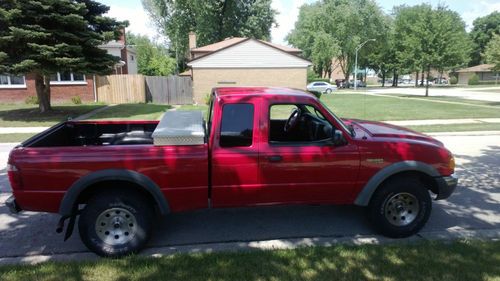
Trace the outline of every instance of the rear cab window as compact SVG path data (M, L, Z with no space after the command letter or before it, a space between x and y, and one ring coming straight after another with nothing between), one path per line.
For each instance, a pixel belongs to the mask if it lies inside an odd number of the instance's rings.
M246 103L236 103L234 104L225 104L222 109L222 113L220 135L219 143L220 147L247 147L251 146L253 142L254 112L254 105Z

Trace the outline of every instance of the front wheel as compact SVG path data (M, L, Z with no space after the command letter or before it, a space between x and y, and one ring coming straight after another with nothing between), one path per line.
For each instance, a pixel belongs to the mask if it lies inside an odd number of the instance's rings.
M393 238L401 238L410 236L417 233L424 226L428 220L431 212L432 204L431 198L427 189L421 182L414 178L397 178L388 181L375 192L369 206L369 217L374 227L383 235Z
M80 236L83 243L92 251L100 256L111 257L118 257L131 254L136 253L142 249L150 238L152 230L152 220L154 213L153 208L148 200L138 192L128 191L123 191L119 192L110 190L99 194L90 199L80 216L78 224Z
M332 89L331 88L327 88L329 89L326 89L325 93L327 94L331 94L332 93Z

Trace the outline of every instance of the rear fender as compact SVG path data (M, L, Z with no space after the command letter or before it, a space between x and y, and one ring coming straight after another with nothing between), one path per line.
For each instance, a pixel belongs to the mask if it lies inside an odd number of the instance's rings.
M155 201L161 214L164 215L169 213L170 209L168 203L160 189L151 179L144 175L134 171L122 169L108 169L90 173L76 181L67 191L64 196L60 205L59 214L63 217L70 217L75 211L78 198L86 189L94 184L105 181L127 181L138 185L150 194Z

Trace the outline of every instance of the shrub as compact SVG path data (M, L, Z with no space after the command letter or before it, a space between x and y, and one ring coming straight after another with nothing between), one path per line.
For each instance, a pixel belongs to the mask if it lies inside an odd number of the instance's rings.
M81 104L82 104L82 100L81 100L80 96L73 96L71 99L72 103L76 105Z
M470 77L468 81L468 85L479 85L479 78L475 73L474 75Z
M308 83L317 82L326 82L330 83L330 79L326 78L315 78L317 79L309 80L308 79Z
M37 96L28 96L27 98L26 96L25 103L26 104L39 104L39 101Z
M210 101L211 95L209 94L207 94L205 95L203 101L204 99L204 104L206 105L210 105Z
M459 82L458 81L457 77L453 76L450 76L449 81L450 85L455 85Z

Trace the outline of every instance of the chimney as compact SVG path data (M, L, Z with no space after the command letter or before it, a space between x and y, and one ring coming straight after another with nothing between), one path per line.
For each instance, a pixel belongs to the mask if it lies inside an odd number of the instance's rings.
M189 48L190 50L195 48L197 47L196 44L196 35L192 30L189 34Z

